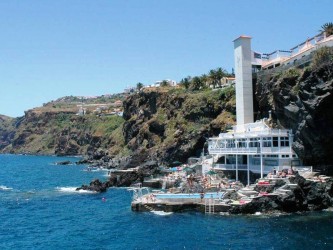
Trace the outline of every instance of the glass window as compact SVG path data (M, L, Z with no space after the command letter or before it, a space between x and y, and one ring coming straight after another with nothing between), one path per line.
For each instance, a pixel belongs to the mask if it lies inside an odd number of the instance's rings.
M280 146L283 147L289 147L289 137L281 137L280 140Z
M263 147L272 147L272 138L270 137L263 137Z
M246 148L246 139L238 139L238 147L241 148Z
M278 147L278 137L273 137L273 147Z
M264 157L269 158L278 158L278 155L264 155Z
M258 138L250 138L249 147L256 147L254 148L260 147L260 145L258 141Z
M227 148L235 148L235 141L233 139L229 139L228 141L227 139L227 146L226 144Z

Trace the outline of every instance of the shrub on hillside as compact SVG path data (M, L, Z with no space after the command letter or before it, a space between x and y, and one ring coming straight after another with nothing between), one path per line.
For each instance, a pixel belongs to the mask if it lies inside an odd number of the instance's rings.
M333 60L333 47L327 47L325 46L315 51L314 54L312 62L312 67L315 68L326 62Z

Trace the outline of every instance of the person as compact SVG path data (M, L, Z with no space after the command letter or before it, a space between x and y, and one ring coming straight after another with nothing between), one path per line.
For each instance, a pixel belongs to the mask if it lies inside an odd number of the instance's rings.
M151 198L152 202L155 202L156 200L155 195L153 194L151 194Z
M273 175L276 175L276 168L274 166L273 171Z
M200 198L202 203L204 197L204 193L202 193L204 192L200 193Z
M288 175L293 175L294 173L292 167L292 165L289 170L288 168Z

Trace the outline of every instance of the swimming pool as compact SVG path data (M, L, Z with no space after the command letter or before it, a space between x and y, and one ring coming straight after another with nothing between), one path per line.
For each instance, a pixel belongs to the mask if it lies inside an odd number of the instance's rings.
M163 194L157 193L159 194L154 194L157 199L200 199L200 193L190 193L192 194L182 193L177 194L167 193ZM212 198L217 199L223 197L223 194L225 193L219 192L220 193L214 192L210 193L206 193L204 194L204 198Z

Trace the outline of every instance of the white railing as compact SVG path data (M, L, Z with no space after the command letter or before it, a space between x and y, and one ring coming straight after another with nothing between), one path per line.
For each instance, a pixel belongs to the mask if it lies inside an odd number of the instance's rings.
M214 148L212 147L207 150L209 150L209 154L256 154L260 153L260 149L254 148Z
M208 138L211 140L216 140L226 138L226 139L241 138L252 138L261 136L265 137L274 136L290 136L288 135L292 134L292 130L282 129L263 129L265 130L257 131L248 131L240 133L235 132L235 133L230 132L228 133L222 133L218 135L220 136L213 138Z
M211 146L208 148L209 154L261 154L259 153L266 154L291 154L292 152L290 148L291 147L263 147L260 151L260 148L259 147L253 148L217 148L213 146Z
M236 170L238 167L238 170L247 170L247 165L245 164L238 164L237 168L236 169L236 164L213 164L213 169L228 170Z
M263 147L261 151L264 154L291 154L292 152L290 148L291 147Z

